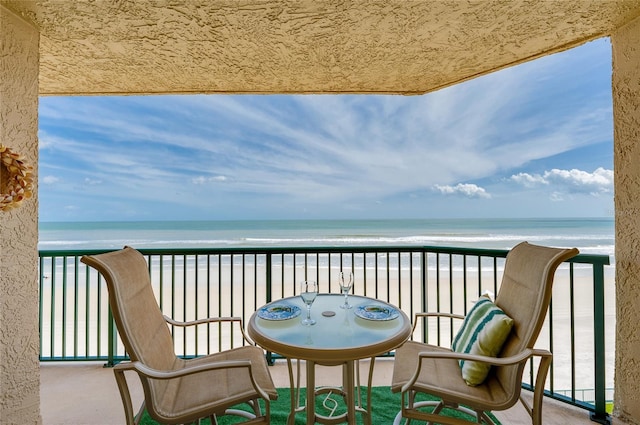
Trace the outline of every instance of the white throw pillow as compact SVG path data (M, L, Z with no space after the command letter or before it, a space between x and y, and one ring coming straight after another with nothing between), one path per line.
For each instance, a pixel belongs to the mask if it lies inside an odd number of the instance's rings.
M492 357L496 357L501 350L513 326L513 320L509 317L486 296L482 295L466 316L461 327L453 341L452 347L453 351L460 353L477 354ZM491 365L481 362L459 360L463 378L468 385L473 386L479 385L487 378Z

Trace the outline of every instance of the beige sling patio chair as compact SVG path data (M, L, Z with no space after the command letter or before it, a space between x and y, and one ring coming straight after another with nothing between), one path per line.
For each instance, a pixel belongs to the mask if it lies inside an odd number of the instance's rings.
M251 344L197 358L186 360L176 356L168 323L178 327L221 321L237 322L244 336L241 318L220 318L204 319L192 322L176 322L163 316L153 292L147 263L143 255L133 248L126 247L122 250L96 255L82 257L82 262L96 269L106 279L109 295L109 302L118 331L131 362L121 363L113 368L124 407L127 425L137 424L145 408L153 419L161 423L173 424L198 422L202 418L210 417L213 425L219 415L232 414L242 416L248 419L245 423L258 424L270 424L270 400L277 399L277 393L268 370L263 350ZM138 413L134 415L129 389L125 375L128 370L136 371L142 384L145 399ZM232 407L247 402L252 408L250 413ZM265 403L264 414L259 403L260 398Z
M485 299L476 303L477 309L472 308L452 344L468 339L469 344L455 350L410 340L396 351L391 390L402 394L402 407L393 424L399 424L405 417L408 423L413 419L442 424L467 424L471 422L440 415L443 409L450 408L461 410L475 417L475 423L493 423L486 412L504 410L511 407L520 399L531 417L534 425L541 425L542 398L546 377L553 356L549 351L534 348L550 303L551 292L555 271L560 264L578 254L578 249L561 249L538 246L523 242L513 248L507 256L501 285L494 305ZM487 337L489 324L498 320L505 324L502 330L504 345L493 347L495 354L489 356L477 354L480 348L475 337ZM531 357L540 357L536 378L532 406L521 397L521 383L525 365ZM467 366L491 365L485 380L474 378L472 371L463 377L460 359ZM441 401L415 401L419 392L438 397ZM416 318L423 316L441 316L465 319L459 315L431 313L418 313ZM465 379L471 380L473 385L469 385ZM482 344L489 342L488 337Z

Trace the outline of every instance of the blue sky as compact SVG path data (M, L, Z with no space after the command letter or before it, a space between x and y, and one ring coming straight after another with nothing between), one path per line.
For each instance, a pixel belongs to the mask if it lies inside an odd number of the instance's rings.
M601 39L571 50L543 58L422 96L378 95L200 95L104 97L41 97L39 109L39 204L41 221L292 219L503 217L604 217L613 215L613 142L610 40Z

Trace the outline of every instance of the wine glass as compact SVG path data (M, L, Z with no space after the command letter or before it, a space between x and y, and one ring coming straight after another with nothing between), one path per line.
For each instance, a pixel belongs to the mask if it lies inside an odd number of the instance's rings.
M315 299L318 294L318 287L316 281L302 281L301 284L300 296L306 305L307 309L307 315L305 319L301 321L302 324L308 326L314 325L316 322L315 320L311 319L310 315L311 307Z
M353 272L344 272L340 271L338 276L338 280L340 285L341 291L344 296L344 304L339 307L345 309L349 309L353 307L348 303L348 294L352 287L354 282L354 276Z

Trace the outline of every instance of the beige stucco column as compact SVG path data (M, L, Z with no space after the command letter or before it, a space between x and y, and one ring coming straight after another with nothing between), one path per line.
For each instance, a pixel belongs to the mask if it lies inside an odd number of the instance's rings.
M614 143L615 197L616 221L616 294L617 312L614 414L633 423L640 423L640 323L638 319L640 312L640 20L639 18L612 34L613 58Z
M38 214L36 196L23 202L22 207L0 213L0 424L40 424L40 396L38 311L39 307L37 266L38 262L37 243L37 222ZM0 142L21 154L36 168L37 162L38 70L39 66L39 34L35 28L0 5Z

